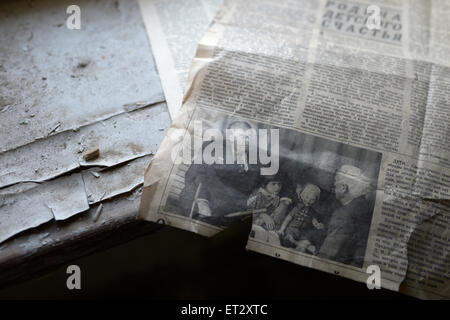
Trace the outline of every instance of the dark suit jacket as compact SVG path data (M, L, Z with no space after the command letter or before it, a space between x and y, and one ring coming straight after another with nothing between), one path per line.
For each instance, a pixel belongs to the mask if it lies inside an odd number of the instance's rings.
M369 210L369 202L363 197L353 199L348 205L338 207L333 213L329 222L327 231L327 235L320 249L319 256L331 260L360 267L362 266L372 214Z
M224 215L235 212L247 210L247 200L251 193L258 185L260 177L260 169L259 165L249 165L248 171L245 170L243 165L235 164L214 164L210 165L204 164L192 164L186 173L185 178L185 186L180 195L179 205L183 215L189 215L197 188L201 181L202 185L198 198L207 199L212 213L212 217L206 217L196 216L200 219L215 225L227 225L233 221L233 219L227 218L223 218Z

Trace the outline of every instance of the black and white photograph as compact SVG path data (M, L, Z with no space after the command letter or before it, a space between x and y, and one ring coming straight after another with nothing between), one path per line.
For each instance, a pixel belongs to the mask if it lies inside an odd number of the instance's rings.
M184 181L173 186L163 211L173 213L219 227L226 227L252 214L253 225L250 237L257 240L352 266L361 267L363 262L376 194L378 175L382 155L376 152L340 143L287 129L242 120L229 116L222 123L224 138L226 129L236 129L232 132L244 135L247 130L274 129L279 131L279 168L275 174L265 175L261 174L261 164L242 161L230 164L224 163L180 165L176 174L176 181ZM273 138L268 140L267 150L271 150L270 143L276 143ZM203 151L209 145L213 141L203 141ZM250 146L247 138L246 149L247 160ZM223 150L227 150L224 142Z

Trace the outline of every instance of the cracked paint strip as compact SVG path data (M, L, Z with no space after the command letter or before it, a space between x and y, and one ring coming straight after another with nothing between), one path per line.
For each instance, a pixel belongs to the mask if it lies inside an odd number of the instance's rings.
M128 113L122 114L112 118L80 128L77 132L67 131L16 149L0 153L0 188L23 182L40 182L51 179L84 166L104 166L109 167L156 152L158 146L161 141L170 122L170 118L165 104L162 103ZM82 150L88 150L98 146L101 155L93 161L84 161Z

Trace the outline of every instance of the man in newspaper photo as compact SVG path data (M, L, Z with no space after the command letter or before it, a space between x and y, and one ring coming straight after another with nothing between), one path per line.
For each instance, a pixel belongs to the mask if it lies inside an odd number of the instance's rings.
M245 139L245 153L241 155L237 153L237 157L243 157L231 165L226 163L220 164L216 163L212 164L191 164L185 175L185 186L180 195L179 205L183 215L190 216L213 225L220 226L226 226L231 224L236 221L236 218L230 217L225 217L225 215L245 211L247 208L247 202L248 196L253 190L253 186L256 185L260 175L260 166L257 164L251 164L248 160L249 140ZM227 128L232 134L231 139L245 137L247 131L252 129L251 125L243 121L234 121ZM226 150L226 141L223 141L223 150Z
M337 171L335 179L335 194L336 198L341 204L332 214L331 219L328 225L327 235L320 249L319 256L323 258L340 262L351 265L362 266L367 240L367 235L370 227L371 213L369 210L369 204L366 198L370 188L370 180L364 176L359 168L349 165L344 165Z

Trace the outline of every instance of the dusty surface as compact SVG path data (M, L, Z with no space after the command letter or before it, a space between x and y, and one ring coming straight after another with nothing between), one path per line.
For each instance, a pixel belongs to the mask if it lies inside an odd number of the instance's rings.
M81 11L81 30L69 30L66 26L67 8L71 1L8 1L0 3L0 132L0 266L3 281L13 281L18 273L39 269L40 263L48 267L65 259L86 253L90 242L107 237L116 239L107 243L119 243L121 238L129 238L119 234L109 235L110 231L134 223L144 171L158 147L170 123L170 119L146 34L137 3L133 1L77 1ZM89 150L97 147L100 153L98 158L85 161L82 156ZM50 256L49 261L38 263L34 258L44 253ZM25 261L27 267L21 271L16 267Z

